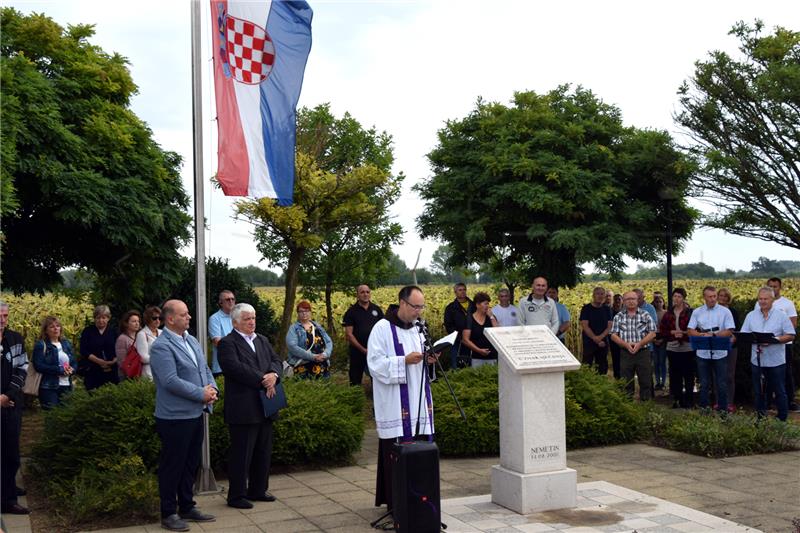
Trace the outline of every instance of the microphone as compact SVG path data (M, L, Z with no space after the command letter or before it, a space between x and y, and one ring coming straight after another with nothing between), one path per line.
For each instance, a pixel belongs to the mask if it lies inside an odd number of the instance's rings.
M424 319L418 318L414 323L423 339L423 360L426 362L427 355L433 354L433 344L426 323ZM429 376L432 382L436 380L435 363L427 363L428 367Z

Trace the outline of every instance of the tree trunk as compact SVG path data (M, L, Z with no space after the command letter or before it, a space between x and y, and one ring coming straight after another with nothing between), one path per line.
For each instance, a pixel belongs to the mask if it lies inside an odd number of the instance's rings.
M285 344L285 337L290 325L293 321L294 317L294 309L298 282L299 268L305 254L305 248L290 248L289 259L285 274L285 281L284 285L285 289L283 313L281 321L281 325L276 342L279 353L286 357L287 351Z
M515 298L515 289L517 285L508 281L509 280L504 280L510 294L510 303L514 306L516 301Z
M325 292L325 301L327 317L327 324L328 334L332 337L335 333L335 327L332 308L332 303L331 299L332 291L332 283L329 279L326 283Z

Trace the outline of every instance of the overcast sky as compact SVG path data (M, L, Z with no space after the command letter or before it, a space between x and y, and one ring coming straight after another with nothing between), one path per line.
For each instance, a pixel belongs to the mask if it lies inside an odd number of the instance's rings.
M393 211L406 230L404 244L396 250L410 266L422 247L421 265L427 265L438 243L418 239L414 221L423 209L418 197L410 191L412 185L431 174L425 155L435 146L437 132L447 119L463 118L474 106L477 98L508 103L514 91L546 92L563 83L584 85L606 102L620 107L625 124L666 130L681 135L671 117L676 110L678 86L693 72L693 63L716 48L736 52L737 40L727 33L736 21L762 19L768 28L778 25L800 30L800 3L785 1L556 2L522 1L310 2L314 10L313 39L300 104L311 107L327 101L338 116L348 111L366 127L374 126L393 135L396 159L394 170L407 176L403 194ZM139 93L133 100L133 111L148 123L161 147L181 153L184 157L183 178L187 191L192 192L192 129L189 1L175 0L134 4L127 10L121 2L79 0L2 2L25 12L43 12L62 24L92 23L97 27L92 43L128 58ZM757 257L800 260L798 251L761 241L730 236L715 230L697 230L675 263L704 261L718 269L747 269ZM206 185L207 255L226 257L234 267L260 263L247 222L232 220L233 200ZM204 88L205 175L215 173L216 132L210 82ZM209 39L205 38L204 78L210 81L212 51ZM208 2L203 2L203 36L209 36L210 20Z

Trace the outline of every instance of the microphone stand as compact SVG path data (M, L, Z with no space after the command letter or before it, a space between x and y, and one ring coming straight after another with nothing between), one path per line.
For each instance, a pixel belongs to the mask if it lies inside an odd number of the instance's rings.
M450 393L461 416L462 420L466 422L467 418L463 409L445 372L438 357L434 355L432 340L425 321L421 319L416 322L419 332L423 335L424 343L424 355L427 359L429 355L435 358L435 363L428 364L430 376L432 380L435 379L435 366L437 363L441 373L444 378Z

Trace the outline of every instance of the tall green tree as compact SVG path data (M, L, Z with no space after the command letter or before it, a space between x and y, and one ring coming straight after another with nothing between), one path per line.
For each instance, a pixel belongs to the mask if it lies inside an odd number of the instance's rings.
M130 100L137 90L127 67L127 59L117 54L110 55L88 41L94 33L93 25L69 26L66 30L44 15L24 16L12 8L1 9L0 60L0 90L2 94L2 163L2 288L20 292L45 290L60 282L59 269L78 265L95 273L99 297L121 309L158 300L181 277L178 250L189 239L189 217L185 211L189 202L179 179L180 157L157 146L147 125L130 110Z
M293 206L280 207L271 199L240 201L236 211L254 224L258 250L269 263L285 270L285 293L280 332L286 332L293 318L297 288L303 272L309 272L305 281L325 286L328 293L338 284L353 283L346 268L353 260L370 261L370 246L386 251L386 244L399 240L399 227L387 216L387 208L397 199L403 175L392 175L393 152L391 136L384 132L364 128L347 112L340 119L334 116L327 103L311 109L303 108L298 113L296 175Z
M665 232L669 220L677 243L689 236L696 214L686 203L685 193L694 165L675 147L668 133L623 127L619 109L602 102L588 90L563 86L542 96L533 92L516 92L510 106L480 101L464 119L448 121L438 136L438 144L429 155L434 174L415 188L427 204L417 223L424 236L438 238L451 245L455 264L495 263L512 270L543 273L553 286L574 286L581 277L581 263L593 262L598 269L618 275L625 267L623 256L653 262L665 254Z
M763 24L758 20L753 26L740 22L729 32L740 40L738 58L721 51L711 51L707 60L696 62L694 75L679 89L681 108L675 118L688 132L694 142L692 149L702 162L701 170L692 181L697 193L715 207L715 212L705 218L703 224L738 235L757 238L800 249L800 33L779 26L770 34L763 34Z

